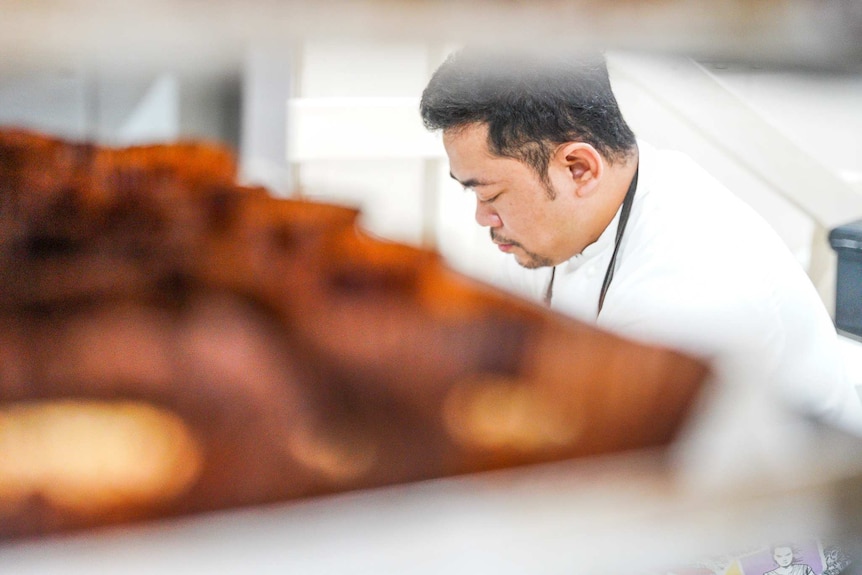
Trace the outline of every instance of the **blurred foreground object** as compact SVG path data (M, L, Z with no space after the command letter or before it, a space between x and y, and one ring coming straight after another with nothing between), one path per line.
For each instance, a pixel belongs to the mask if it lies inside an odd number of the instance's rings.
M234 159L220 148L196 142L111 150L20 131L0 131L0 539L234 507L570 458L665 445L674 437L708 373L702 363L665 349L631 343L504 294L447 269L435 253L377 240L358 230L354 209L272 197L265 189L236 186Z
M836 324L838 328L856 339L862 339L862 220L836 227L830 231L829 240L832 247L838 255L838 260L836 286Z
M420 41L435 43L470 40L494 45L562 41L572 45L654 51L745 62L764 66L859 72L862 68L862 45L858 41L862 25L862 8L857 0L741 0L717 3L706 0L664 0L648 2L577 0L536 0L529 2L490 0L455 2L444 0L331 0L323 4L291 0L255 0L251 2L232 0L213 0L204 11L196 3L167 0L118 0L120 4L87 0L59 3L0 0L4 18L0 20L0 49L6 55L0 69L17 70L40 65L79 60L104 63L123 71L130 62L137 66L229 70L249 42L277 43L364 38L387 42Z

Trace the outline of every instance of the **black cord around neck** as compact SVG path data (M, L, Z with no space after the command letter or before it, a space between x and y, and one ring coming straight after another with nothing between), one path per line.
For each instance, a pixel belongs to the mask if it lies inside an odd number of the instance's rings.
M616 262L623 235L627 225L637 187L639 169L639 165L636 169L626 194L621 207L620 216L615 239L614 249L602 284L599 298L597 315L602 311L604 300L613 278L616 266ZM553 295L553 289L555 277L556 265L551 269L551 276L543 299L545 304L550 307Z
M615 241L614 249L602 285L599 298L597 315L601 313L606 295L612 281L615 270L617 258L623 235L627 225L632 206L637 187L639 166L636 169L622 205Z

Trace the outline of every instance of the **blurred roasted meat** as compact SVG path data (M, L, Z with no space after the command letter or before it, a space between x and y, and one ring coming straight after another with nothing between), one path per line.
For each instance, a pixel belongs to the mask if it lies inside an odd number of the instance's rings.
M0 131L0 538L25 536L267 502L666 444L673 438L707 374L703 364L672 351L625 341L505 294L450 270L435 253L375 239L357 227L357 212L347 207L272 197L266 190L237 185L233 156L215 145L192 143L111 149L14 130Z

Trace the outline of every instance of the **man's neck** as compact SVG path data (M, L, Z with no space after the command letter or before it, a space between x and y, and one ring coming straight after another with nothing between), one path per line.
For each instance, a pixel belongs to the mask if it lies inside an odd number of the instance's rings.
M639 157L638 151L636 148L630 156L613 164L608 164L605 174L605 188L602 194L602 208L599 220L601 227L600 235L609 226L620 209L629 190L638 167Z

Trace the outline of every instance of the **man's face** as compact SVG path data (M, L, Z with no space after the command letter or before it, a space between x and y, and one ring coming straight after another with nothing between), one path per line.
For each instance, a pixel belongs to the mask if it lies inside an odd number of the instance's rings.
M487 139L487 126L483 124L471 124L462 128L445 131L442 137L449 158L451 176L476 195L476 219L479 224L490 228L491 238L501 251L512 254L520 265L529 268L556 265L578 253L584 246L573 246L570 230L579 226L577 211L573 210L575 196L566 187L566 170L554 170L553 164L549 170L550 188L528 164L518 160L493 155L489 149Z
M568 196L551 181L551 190L532 167L521 161L493 155L488 148L488 130L485 124L470 124L465 127L444 132L443 141L448 157L451 176L476 195L476 222L491 229L491 238L501 251L514 255L518 263L528 268L556 265L572 256L564 241L567 224L565 220L566 208L570 203Z
M785 546L783 547L776 547L774 550L774 559L778 566L783 567L787 567L792 563L793 559L793 553L791 548Z

